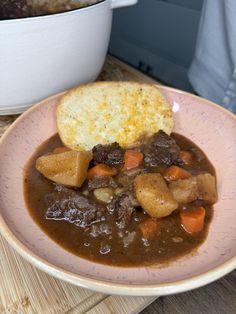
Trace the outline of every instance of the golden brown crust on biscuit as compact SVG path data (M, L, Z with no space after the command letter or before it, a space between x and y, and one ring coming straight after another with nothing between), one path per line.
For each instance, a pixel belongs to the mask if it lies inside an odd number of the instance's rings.
M160 91L154 85L132 82L98 82L82 85L71 90L62 97L57 109L57 122L59 134L64 144L69 147L76 150L88 150L99 143L104 144L116 142L125 147L134 145L143 134L151 135L161 129L170 134L173 127L173 116L170 106Z

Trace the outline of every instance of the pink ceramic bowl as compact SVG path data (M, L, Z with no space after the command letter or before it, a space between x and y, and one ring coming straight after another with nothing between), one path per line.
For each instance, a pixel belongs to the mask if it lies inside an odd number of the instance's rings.
M188 290L204 285L221 277L235 268L236 264L236 145L236 120L234 115L214 104L198 97L166 87L157 87L162 90L172 104L175 117L175 130L191 139L204 150L214 165L217 172L219 199L214 207L215 211L207 239L195 255L184 257L162 268L150 267L121 268L97 264L80 258L64 250L44 234L31 218L26 208L23 195L23 186L22 173L25 164L37 147L50 136L56 132L55 111L60 95L54 96L36 105L23 114L9 129L2 138L0 146L0 219L1 233L16 250L31 263L50 274L66 281L104 293L124 295L162 295L171 294Z

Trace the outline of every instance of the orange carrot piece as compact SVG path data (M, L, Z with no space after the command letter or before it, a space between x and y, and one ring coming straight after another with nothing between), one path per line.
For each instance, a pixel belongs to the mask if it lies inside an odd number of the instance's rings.
M193 161L193 156L190 152L186 151L180 151L180 156L181 160L185 163L184 164L188 165L192 163Z
M189 178L192 175L189 172L177 166L173 166L175 165L171 166L164 171L164 178L168 181L175 181L181 179Z
M142 162L144 157L143 153L135 150L128 150L125 152L124 159L124 165L123 169L126 170L130 170L130 169L138 167Z
M56 154L63 153L71 150L67 147L61 146L63 147L58 147L53 150L53 153Z
M87 178L90 179L91 179L96 176L113 176L117 174L117 169L109 167L108 165L103 164L99 164L89 169L87 174Z
M205 208L203 207L197 207L197 208L190 210L180 212L180 217L181 225L186 232L190 234L194 234L198 233L203 229L204 225L205 212Z
M160 230L160 219L154 218L148 218L144 220L138 225L139 230L141 233L143 238L147 240L149 240L155 237L155 236Z

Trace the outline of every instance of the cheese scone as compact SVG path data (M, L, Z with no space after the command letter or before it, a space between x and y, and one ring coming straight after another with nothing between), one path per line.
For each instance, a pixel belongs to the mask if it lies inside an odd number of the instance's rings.
M80 86L71 90L62 97L57 109L57 124L60 137L65 146L75 150L91 150L96 144L108 144L113 142L117 142L123 147L129 147L135 145L142 136L150 136L161 129L167 134L171 133L173 126L173 114L170 106L160 91L154 85L131 82L96 82Z

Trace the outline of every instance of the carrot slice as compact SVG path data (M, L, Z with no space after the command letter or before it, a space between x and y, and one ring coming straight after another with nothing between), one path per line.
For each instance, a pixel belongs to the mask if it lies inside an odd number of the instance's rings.
M180 212L180 217L181 225L186 232L190 234L194 234L198 233L203 229L204 225L205 212L205 208L203 207L197 207L197 208L190 210Z
M96 176L113 176L117 174L117 169L113 168L110 167L104 164L99 164L89 169L87 174L87 178L90 179Z
M130 169L138 167L142 162L144 157L143 153L135 150L127 150L124 155L124 165L123 169L126 170L130 170Z
M171 166L164 171L164 178L168 181L175 181L181 179L189 178L191 175L191 173L177 166L173 166L175 165Z
M139 230L141 233L143 238L147 240L149 240L153 238L160 230L160 219L154 218L148 218L144 220L138 225Z
M188 165L192 163L193 161L193 156L190 152L186 151L180 151L180 156L181 160L185 163L184 164Z
M72 150L67 147L63 146L62 147L58 147L53 150L53 153L56 154L62 153Z

